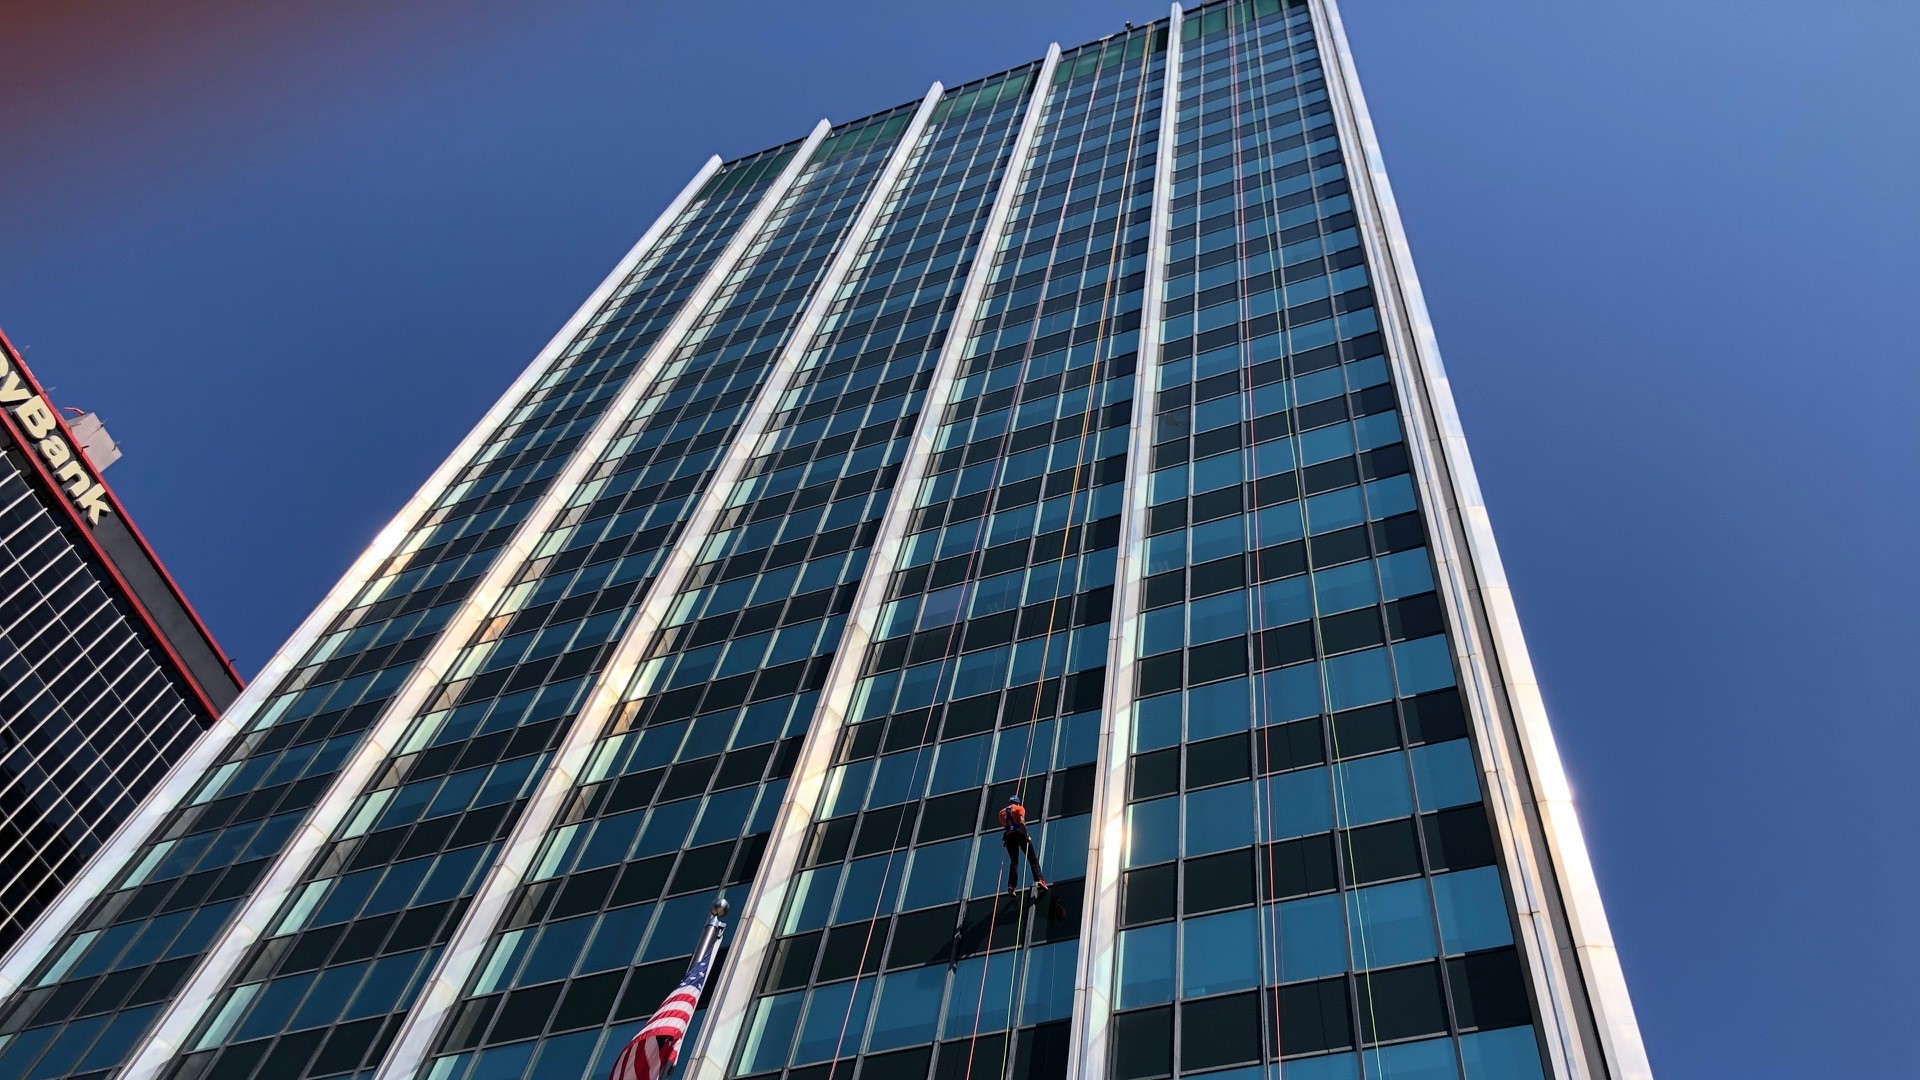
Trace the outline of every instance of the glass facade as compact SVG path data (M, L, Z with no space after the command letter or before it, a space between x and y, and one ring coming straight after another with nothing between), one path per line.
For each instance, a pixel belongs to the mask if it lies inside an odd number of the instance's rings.
M238 978L215 1005L213 1018L174 1075L334 1075L379 1057L412 999L511 826L651 579L765 373L788 327L887 154L901 121L877 119L830 137L767 224L596 463L593 480L568 495L565 512L543 533L531 554L379 773Z
M907 170L864 243L851 273L731 492L719 527L707 541L604 738L596 742L580 787L549 837L503 931L494 937L451 1030L430 1074L443 1080L515 1071L601 1072L682 971L715 891L752 881L817 699L827 659L839 644L854 583L858 582L951 316L949 303L973 258L977 223L1004 158L1030 75L1018 73L944 97L909 155ZM528 1031L555 1035L541 1042L520 1041Z
M992 822L1009 793L1021 792L1063 911L1078 911L1090 822L1092 779L1113 578L1163 76L1164 29L1145 29L1063 56L1040 93L1041 124L965 343L955 384L938 417L931 468L911 497L908 535L886 581L885 599L832 767L735 1071L761 1076L834 1062L884 1075L926 1075L937 1050L943 1069L1000 1068L1010 1056L1046 1073L1063 1071L1078 948L1076 919L1030 919L1027 903L1001 899L1006 859Z
M662 330L778 171L775 161L751 160L719 175L666 233L672 241L635 269L585 333L544 374L367 582L201 781L42 963L1 1019L0 1075L30 1077L103 1076L122 1062L164 1004L175 993L360 744L375 720L533 507L623 382L636 371L650 336Z
M126 849L79 919L6 970L17 989L0 1009L0 1076L202 1079L599 1076L684 969L713 898L730 898L735 922L682 1060L698 1080L1257 1077L1483 1079L1634 1075L1637 1041L1599 971L1575 963L1579 867L1555 862L1517 754L1529 722L1487 679L1486 613L1433 442L1442 420L1399 284L1407 275L1329 3L1232 0L1195 9L720 166L689 192L492 430L249 710L203 780ZM1051 890L1011 894L997 811L1021 795Z
M1113 1078L1135 1080L1285 1060L1295 1075L1458 1077L1491 1046L1525 1048L1512 1065L1473 1067L1471 1077L1540 1077L1529 1006L1449 648L1350 191L1308 11L1244 3L1203 10L1185 22L1147 515L1116 963Z

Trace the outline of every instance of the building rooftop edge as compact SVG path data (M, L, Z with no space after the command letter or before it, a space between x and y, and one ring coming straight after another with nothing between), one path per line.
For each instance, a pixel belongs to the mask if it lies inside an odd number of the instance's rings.
M57 488L42 462L30 453L26 455L43 481L56 487L55 500L63 506L119 588L212 715L218 716L246 684L213 634L97 468L88 462L89 469L132 543L133 552L148 564L155 577L198 638L198 644L211 656L213 672L224 675L227 686L209 678L208 664L194 664L178 650L195 643L180 641L177 633L169 632L150 606L153 596L143 598L134 584L128 581L120 562L128 552L114 556ZM0 329L0 349L34 393L52 404L22 354L4 331ZM82 445L56 407L52 412L59 430L74 447ZM27 447L8 416L7 433Z

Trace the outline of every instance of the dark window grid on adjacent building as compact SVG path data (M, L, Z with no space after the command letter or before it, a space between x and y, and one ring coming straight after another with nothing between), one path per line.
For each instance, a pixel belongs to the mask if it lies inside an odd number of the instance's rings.
M33 757L17 750L6 766L17 782L7 797L16 810L0 824L0 883L29 879L25 861L35 854L63 861L74 855L89 855L138 804L141 785L156 778L190 745L197 730L195 714L189 709L147 698L135 700L124 714L118 706L103 705L79 724L98 724L127 717L144 722L159 716L175 726L171 731L148 734L132 724L103 749L104 763L93 760L94 742L79 725L48 736L43 753ZM128 680L160 681L150 670L130 673ZM70 787L64 778L75 776L90 786ZM70 751L85 752L76 759Z
M333 633L315 649L321 660L289 679L289 688L263 710L259 728L224 755L227 759L196 793L193 802L208 804L204 813L191 808L174 816L157 847L181 836L188 818L199 817L202 830L250 814L233 837L212 837L201 873L181 877L179 889L163 881L130 904L127 888L96 907L86 925L94 929L116 917L123 922L158 910L163 913L198 902L193 897L241 895L249 887L340 764L464 594L559 465L557 461L536 477L524 469L517 488L502 488L482 497L459 494L457 487L430 512L401 551L433 547L441 559L436 564L377 579L361 594L364 602L337 619ZM573 423L577 418L542 406L574 390L578 379L564 377L535 388L481 457L540 424ZM461 532L462 514L495 519L491 530L465 533L466 540L491 540L487 545L439 540L450 531ZM271 793L280 799L264 798L259 786L277 771L295 774ZM26 1022L36 1003L23 999L0 1028ZM316 687L299 685L322 671L339 681ZM238 849L248 861L230 867L217 856ZM745 215L745 206L729 205L727 229ZM71 954L77 939L66 942L53 959ZM150 847L135 864L149 864L158 852ZM203 948L212 932L194 926ZM547 452L571 451L572 447L546 444ZM209 802L220 789L237 794ZM355 628L356 620L379 619ZM403 584L411 593L393 594ZM346 649L361 646L357 657Z
M1041 706L1042 683L947 706L947 690L937 689L927 706L885 719L894 702L877 700L869 685L841 748L806 858L809 865L789 902L779 941L736 1072L807 1063L852 1050L884 1051L933 1039L949 977L944 960L955 959L958 982L1008 981L1007 1008L1012 1008L1011 966L992 974L985 955L957 956L1012 944L1018 926L994 927L990 909L975 904L970 920L961 918L961 900L999 893L1004 855L992 841L992 818L1007 793L1024 782L1050 858L1056 881L1080 875L1070 853L1084 853L1097 713L1081 713L1060 722L1076 735L1056 762L1051 738L1060 703ZM1070 1006L1075 924L1039 929L1022 978L1029 985L1019 1024L1061 1020ZM1077 457L1078 487L1093 487L1088 457L1097 453L1098 440L1081 438L1100 410L1084 395L1080 422L1065 432ZM1074 552L1062 545L1057 559L1105 560L1111 577L1112 552L1088 552L1092 531L1080 526ZM1025 1054L1054 1041L1052 1025L1024 1031ZM970 1010L978 997L960 985L948 996L947 1008ZM866 1011L877 986L882 1001L876 1033L866 1034ZM1066 633L1048 639L1065 669ZM1093 493L1074 490L1083 514L1092 516ZM861 986L861 975L879 973L883 953L894 970ZM1006 727L992 734L1003 697L1008 699ZM996 1062L1005 1052L1005 1034L991 1034ZM1078 138L1082 131L1056 125L1052 138ZM1113 324L1103 320L1094 336L1097 350ZM1116 124L1149 126L1143 118L1122 114ZM949 742L934 740L944 711ZM835 1011L852 1040L842 1047ZM1091 78L1060 92L1068 101ZM915 836L930 844L898 851ZM990 772L986 749L1000 743ZM898 907L925 909L892 919ZM1126 394L1124 376L1107 384ZM931 769L922 762L937 742ZM910 868L894 872L896 855Z
M4 662L5 716L0 720L11 742L0 757L0 784L9 784L25 772L12 764L21 753L46 760L36 747L36 736L64 737L70 733L50 728L58 715L71 726L91 708L125 709L124 717L115 725L86 725L85 737L114 764L136 765L98 740L100 734L128 728L149 735L166 735L178 727L195 728L184 691L154 657L158 648L127 604L75 548L69 529L46 510L10 455L0 490L8 508L0 516L0 551L13 567L14 590L0 598L0 634L12 650ZM111 778L92 778L83 783L111 783ZM166 715L149 715L150 708L165 708Z
M1214 580L1210 599L1145 614L1140 652L1151 655L1190 620L1208 644L1185 653L1167 653L1142 661L1141 694L1222 679L1187 691L1189 716L1212 726L1178 734L1179 693L1142 698L1140 715L1165 713L1159 703L1174 700L1174 746L1134 758L1130 814L1130 841L1115 1005L1146 1008L1117 1018L1116 1075L1139 1078L1170 1073L1177 1050L1181 1071L1216 1068L1278 1055L1314 1054L1354 1044L1353 1021L1364 1043L1415 1040L1369 1053L1368 1068L1432 1068L1458 1075L1442 987L1455 992L1453 1030L1525 1025L1530 1018L1503 890L1479 801L1480 789L1457 692L1445 689L1416 698L1400 687L1406 713L1423 721L1398 729L1389 685L1385 702L1334 712L1323 739L1321 719L1292 719L1300 710L1285 710L1262 735L1222 734L1216 719L1252 710L1256 730L1276 717L1260 715L1264 694L1234 676L1299 658L1331 664L1377 653L1389 642L1425 643L1413 692L1453 678L1443 636L1441 621L1424 548L1385 557L1400 564L1392 573L1369 562L1347 563L1329 575L1379 574L1368 591L1338 580L1282 602L1301 623L1283 644L1266 635L1232 638L1228 607L1237 609L1241 629L1262 627L1252 592L1217 592L1227 581ZM1159 403L1161 442L1155 465L1189 460L1227 462L1215 474L1241 467L1248 481L1269 472L1293 479L1291 497L1358 478L1405 472L1392 412L1375 412L1371 445L1362 425L1359 450L1372 457L1366 470L1353 467L1355 427L1326 408L1287 414L1283 379L1256 380L1271 388L1265 410L1231 396L1241 389L1218 377L1193 386L1203 402L1231 402L1240 408L1213 407L1214 423L1187 423L1203 408L1184 393ZM1265 552L1259 517L1238 518L1241 505L1276 503L1255 488L1197 494L1188 513L1181 484L1155 485L1155 513L1163 542L1189 520L1218 519L1194 530L1196 550L1160 551L1161 566L1194 565L1197 570L1219 551L1199 552L1201 527L1239 532L1237 546ZM1442 829L1454 837L1451 850L1472 849L1471 869L1428 862L1424 878L1422 860ZM1363 592L1374 602L1418 592L1390 608L1341 603L1335 616L1317 598ZM1370 373L1362 360L1348 367L1366 377L1322 390L1359 392L1386 381L1383 365ZM1199 1024L1209 1037L1190 1041L1176 1037L1167 1000L1181 998L1182 1025ZM1386 495L1377 519L1413 509L1411 485ZM1375 1030L1374 997L1383 992L1396 1001L1389 1014L1400 1028ZM1311 544L1296 503L1279 539ZM1354 475L1337 482L1323 469L1319 485L1305 479L1307 469L1343 461ZM1270 440L1269 462L1255 468L1245 433ZM1340 681L1330 669L1326 692L1315 677L1308 712L1320 713L1322 693L1338 692ZM1268 991L1271 1017L1260 1016L1258 987L1273 982L1304 984ZM1255 847L1240 848L1234 824L1250 817ZM1318 559L1281 557L1285 574L1299 574ZM1250 1034L1236 1046L1213 1037L1223 1026ZM1280 293L1278 276L1270 269L1251 289ZM1168 338L1196 333L1191 322L1168 321ZM1319 211L1322 223L1344 209L1344 197ZM1170 853L1187 856L1174 865L1140 866ZM1321 1058L1313 1067L1352 1068L1352 1061ZM1346 1024L1329 1024L1330 1001L1338 1003ZM1433 958L1491 949L1447 960L1444 980ZM1244 945L1259 941L1262 955L1250 963ZM1324 392L1296 396L1310 405L1329 398ZM1284 431L1323 425L1290 441ZM1222 689L1242 702L1213 700ZM1235 448L1217 458L1201 457L1230 445ZM1276 578L1276 588L1308 577ZM1365 973L1342 987L1351 970ZM1177 504L1157 488L1171 486ZM1308 321L1331 313L1309 310Z
M226 1061L266 1062L314 1076L281 1050L248 1041L291 1024L301 1031L298 1041L288 1043L319 1054L321 1042L308 1028L365 1018L309 1009L304 1014L268 1012L273 988L284 981L303 985L331 978L335 970L356 972L361 978L392 978L378 963L420 943L411 937L350 952L344 965L339 950L319 976L277 976L280 957L299 947L330 915L350 914L360 894L376 897L403 869L450 856L404 861L378 870L379 861L406 857L415 850L505 836L524 803L514 796L524 795L536 782L545 755L530 766L524 760L445 774L445 770L477 753L482 757L525 743L528 748L548 748L560 739L579 697L589 685L641 593L633 588L618 592L620 606L567 622L567 608L551 605L543 613L546 628L523 632L560 643L550 651L535 641L532 649L487 650L488 640L470 647L458 660L443 693L402 746L401 756L363 797L344 830L377 829L362 840L347 840L320 865L329 869L344 858L349 871L354 865L375 864L361 873L362 888L349 888L356 875L310 881L276 929L283 932L257 946L255 959L217 1007L195 1048L209 1053L182 1060L181 1075L242 1074ZM775 227L775 241L763 245L760 261L791 265L808 261L806 245L831 248L862 198L866 187L850 178L872 180L891 143L876 139L863 154L826 155L815 182L798 184L791 222ZM455 705L489 704L494 698L544 687L547 690L566 688L560 718L508 714L497 732L494 711L470 726L457 722ZM390 901L415 907L435 902L424 894L440 867L403 876L400 890L389 890ZM358 922L347 924L340 937L376 936L397 917L393 911L372 914L373 899ZM715 301L723 319L736 307L752 311L760 298L746 288ZM499 678L466 676L484 670L473 658L483 652L507 652L511 665L494 669ZM532 564L548 575L572 576L572 565L540 559L538 548ZM683 410L694 410L712 379L697 377ZM478 873L451 878L465 883L458 896L449 899L463 910ZM602 605L588 592L577 606L582 613ZM742 412L758 386L750 381L735 412ZM808 290L816 282L804 276L784 289ZM460 910L452 910L436 929L448 933ZM669 386L655 398L670 398L687 380ZM652 422L671 423L673 417L656 411ZM744 381L742 371L729 372L721 380ZM413 991L411 987L396 1000L403 1010ZM239 1004L242 995L258 998L249 1009ZM808 204L805 199L832 192L832 198ZM772 281L750 271L743 281ZM507 626L510 616L496 617L491 626ZM385 1048L379 1041L367 1049L372 1057ZM236 1044L218 1053L213 1048L224 1041ZM323 896L305 917L297 913ZM756 324L748 321L738 333L748 334ZM354 843L355 855L345 856L345 844ZM333 988L330 995L344 999L345 990ZM749 356L762 339L750 339ZM314 1067L332 1067L316 1056ZM261 991L258 980L274 975ZM418 756L406 752L425 743ZM713 376L716 364L700 373ZM421 895L407 896L411 884Z
M9 655L0 665L0 686L6 687L0 718L0 792L14 809L0 826L0 915L8 919L7 941L25 927L18 914L39 908L89 858L138 800L132 796L154 772L165 769L200 730L201 719L127 605L76 550L69 528L49 514L10 454L0 480L0 552L14 569L15 588L0 600L0 635Z
M17 752L5 767L17 782L7 799L16 808L0 825L0 916L23 912L21 898L39 888L51 873L58 877L78 870L139 802L139 794L189 746L198 730L195 713L183 706L169 713L170 703L137 697L124 714L118 707L96 710L116 720L126 715L142 723L161 717L173 730L149 734L132 722L103 752L109 764L97 766L88 760L84 767L64 753L66 743L75 742L92 755L92 741L79 734L90 729L78 726L58 736L61 745L36 758ZM60 777L80 775L92 786L70 787ZM142 675L135 671L128 677L159 681L150 670ZM81 720L82 724L102 723L103 718Z
M677 973L678 959L658 959L688 949L715 885L746 883L763 846L798 747L796 736L810 715L814 695L768 698L766 683L781 681L797 665L824 673L821 662L839 640L839 617L796 625L782 616L780 601L748 616L788 625L781 631L806 630L795 664L776 636L770 652L762 634L741 672L725 672L743 686L750 682L747 708L705 712L691 723L684 717L703 708L705 686L676 686L670 663L639 680L668 692L632 702L616 727L628 729L597 747L585 776L620 778L577 795L534 875L540 878L518 905L513 926L496 940L450 1038L453 1049L480 1044L494 1047L466 1057L491 1061L532 1054L528 1045L496 1047L531 1032L551 1035L581 1024L627 1023L652 1006ZM698 566L674 610L691 614L729 601L724 589L730 581L756 596L761 583L774 578L778 596L797 594L785 615L810 609L808 594L826 599L857 581L864 559L840 559L846 544L832 529L811 541L829 557L796 563L784 558L774 565L736 570L732 576L714 559ZM627 1010L593 1014L563 1008L549 1018L542 1012L530 1028L522 1015L561 990L520 985L573 976L580 987L605 985L610 996L623 973L601 969L647 962L620 997ZM877 223L868 251L883 250L900 233L914 234L925 217L917 180L907 182L890 215ZM979 141L940 140L937 125L927 140L932 147L920 153L913 177L937 178L936 163L962 172L973 160ZM821 502L825 507L852 505L848 520L876 522L885 509L884 485L862 484L852 499ZM865 327L828 328L809 355L824 355L850 335L858 343L872 342L878 334L890 335L878 345L882 356L893 349L893 326L878 332ZM592 1052L584 1039L561 1035L566 1044L541 1051L542 1069L564 1055L579 1057ZM729 501L755 515L767 499L749 475ZM933 276L907 280L956 292L965 268L934 267ZM856 468L860 454L848 455L845 446L828 448L818 456L832 472ZM671 628L652 652L676 665L687 654ZM804 367L788 389L789 398L836 369ZM908 355L925 369L938 356L939 340L922 340ZM824 567L824 593L805 586L812 570L803 570L796 580L783 567ZM466 1062L446 1057L434 1069L434 1076L458 1076ZM866 395L844 395L836 400L857 416L867 408ZM603 917L577 914L582 905L622 905ZM895 273L889 260L866 260L868 273ZM955 207L931 231L952 231ZM1006 132L986 160L989 165L1005 150ZM962 224L971 224L978 211L957 207ZM664 892L670 896L659 905L633 906ZM1000 111L1005 123L1017 118L1017 103ZM911 425L901 425L891 444L903 444ZM659 923L647 934L654 906L660 907ZM864 551L871 535L859 537L855 554ZM629 727L645 711L647 727ZM570 899L554 913L563 889ZM678 845L690 848L675 864ZM726 696L727 687L716 683L714 693ZM582 953L587 935L597 944ZM855 274L854 292L867 275ZM747 831L736 852L733 838ZM600 1046L618 1051L611 1037ZM891 433L890 421L874 429Z
M88 851L116 827L157 772L162 771L199 732L199 717L139 638L104 604L98 621L114 620L60 682L71 682L72 692L62 699L41 691L46 684L32 677L20 656L0 666L0 679L35 696L35 711L14 714L0 726L0 740L6 747L0 766L0 791L14 811L0 827L14 832L0 835L0 878L12 878L30 851L56 844Z
M5 789L16 796L27 777L15 764L32 754L47 764L62 765L84 744L105 756L99 765L106 773L91 780L69 775L70 782L82 785L109 781L122 767L138 769L147 763L134 755L128 740L164 731L159 725L171 721L185 724L190 731L199 728L192 710L180 696L145 636L125 617L123 606L89 577L79 573L71 581L79 593L63 611L42 610L35 626L15 628L27 633L0 633L16 654L9 661L7 736L15 742L1 767L9 777ZM66 751L35 755L35 747L51 741L64 741ZM86 721L111 715L119 721L110 726L81 727ZM165 715L148 715L148 707L160 709ZM29 666L36 656L41 662L37 669Z
M6 752L0 770L11 812L0 823L0 909L10 935L25 929L28 913L39 909L87 860L137 804L145 784L175 761L199 731L199 718L148 647L112 607L103 603L94 622L113 620L106 630L50 686L30 673L26 660L16 655L0 671L8 686L34 697L32 713L14 713L0 729Z
M0 605L0 634L11 653L0 669L5 688L5 717L0 719L0 793L23 808L47 793L93 797L125 794L131 777L152 767L153 738L169 744L181 732L189 737L200 729L196 714L122 600L106 590L82 557L64 542L57 523L42 514L38 538L27 544L28 526L15 531L0 544L22 581Z
M150 780L193 739L192 713L178 716L179 731L155 738L139 733L126 738L140 756L138 762L120 766L82 767L67 760L22 759L8 764L29 774L28 781L8 797L18 809L0 823L0 885L25 877L24 861L37 852L51 858L74 850L87 851L107 837L138 801L139 783ZM101 787L70 789L57 779L63 774L102 775Z
M197 730L193 711L149 698L136 698L124 706L96 700L82 723L95 724L127 717L131 722L126 729L110 736L88 737L80 726L54 736L48 753L33 758L21 753L5 767L16 780L7 797L19 810L6 822L20 840L36 836L49 841L56 835L103 837L110 835L150 782L186 744L190 744ZM0 864L13 870L24 850L0 841ZM162 681L142 664L129 668L125 682ZM160 717L176 726L170 731L149 734L139 726ZM66 777L81 777L84 786L69 786Z

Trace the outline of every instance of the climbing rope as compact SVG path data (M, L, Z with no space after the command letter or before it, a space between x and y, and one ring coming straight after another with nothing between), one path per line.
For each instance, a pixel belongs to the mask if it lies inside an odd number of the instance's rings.
M1253 570L1246 592L1246 611L1251 659L1248 689L1251 719L1260 736L1252 786L1256 861L1266 871L1266 890L1256 898L1256 933L1259 956L1260 991L1271 1003L1271 1018L1262 1017L1267 1029L1261 1045L1276 1047L1275 1077L1280 1076L1279 1055L1283 1052L1279 995L1266 989L1281 983L1281 942L1277 905L1269 902L1278 891L1274 855L1268 847L1268 838L1278 834L1274 803L1266 788L1273 761L1271 704L1264 685L1261 647L1264 605L1256 609L1256 597L1264 577L1264 540L1260 511L1260 473L1256 441L1252 439L1253 391L1251 355L1243 355L1239 367L1239 391L1247 405L1244 423L1248 437L1242 465L1253 494L1247 509ZM1248 181L1241 151L1242 114L1241 109L1240 27L1237 4L1230 12L1228 101L1231 119L1227 136L1233 140L1235 218L1244 239L1249 212L1243 194ZM1244 287L1238 302L1240 323L1252 318L1252 287ZM1257 54L1250 65L1261 86L1256 100L1265 103L1265 66ZM1263 114L1263 135L1271 137L1270 114ZM1270 289L1280 292L1277 265L1270 280ZM1201 128L1205 126L1203 104Z
M1103 273L1102 292L1085 405L1083 409L1066 515L1066 532L1056 567L1056 595L1071 544L1075 513L1082 477L1096 460L1098 436L1091 423L1103 395L1110 327L1117 299L1114 286L1116 269L1124 264L1129 193L1135 178L1139 134L1151 68L1153 30L1146 31L1128 133L1126 157L1122 169L1112 243ZM1081 524L1073 584L1064 597L1058 595L1050 602L1039 670L1040 681L1029 717L1021 764L1015 775L1015 795L1023 795L1049 669L1053 638L1062 605L1072 612L1081 591L1087 563L1085 557L1093 514L1095 486L1088 477L1085 519ZM988 953L983 963L981 983L969 1045L966 1076L971 1076L979 1034L985 990L991 971L991 944L999 907L996 902L989 916ZM1015 1012L1021 975L1017 963L1008 987L1008 1034L1002 1045L1002 1058L997 1076L1006 1076L1018 1019ZM1026 903L1017 900L1014 955L1019 957L1026 930ZM1064 662L1053 708L1054 719L1064 714L1067 673ZM1068 186L1080 168L1079 149L1085 146L1086 132L1082 132ZM1099 76L1096 72L1089 98L1099 96ZM1034 343L1031 336L1026 349L1030 357ZM1124 80L1125 66L1115 68ZM1135 393L1142 392L1136 379Z
M1346 876L1349 886L1358 880L1357 863L1351 842L1340 844L1340 834L1346 830L1352 818L1349 794L1340 769L1342 754L1339 743L1339 730L1333 722L1331 696L1324 677L1324 651L1316 645L1315 663L1320 666L1320 712L1326 717L1327 737L1332 756L1327 767L1337 817L1335 823L1335 843L1345 849ZM1318 593L1311 583L1313 540L1310 523L1304 517L1305 469L1300 453L1299 433L1290 423L1288 438L1293 439L1292 467L1295 489L1302 508L1302 539L1310 574L1308 593L1311 615L1315 626L1319 625L1322 612ZM1378 1028L1375 1001L1372 991L1371 948L1367 938L1366 899L1354 889L1357 917L1353 931L1362 969L1360 979L1366 990L1369 1026L1377 1032ZM1261 89L1259 96L1263 103L1267 92L1267 72L1256 18L1246 26L1255 54L1254 68ZM1235 69L1234 118L1236 173L1236 191L1241 185L1238 133L1240 127L1237 88L1238 28L1230 32L1229 47ZM1281 301L1275 305L1285 322L1283 267L1278 257L1280 249L1278 228L1273 231L1271 243L1276 255L1275 264L1270 273L1271 288ZM1257 838L1257 848L1267 863L1268 896L1277 892L1274 862L1264 835ZM1284 945L1280 937L1276 901L1271 929L1274 944L1273 963L1276 983ZM1262 575L1259 514L1257 505L1254 509L1255 589ZM1292 399L1295 359L1290 345L1282 354L1286 372L1290 413L1296 404ZM1262 721L1262 769L1270 767L1272 725ZM1280 1043L1280 1011L1278 994L1272 997L1272 1023L1277 1054L1284 1051ZM1261 118L1263 142L1270 149L1272 143L1273 113L1269 109ZM1252 390L1250 365L1242 364L1242 386L1250 397ZM1272 800L1268 798L1266 822L1270 830L1274 820ZM1258 692L1262 710L1270 709L1264 689ZM1261 794L1263 777L1255 784L1256 798ZM1253 470L1257 504L1258 470L1256 466ZM1346 897L1342 894L1343 921L1345 921ZM1361 1071L1366 1074L1366 1064L1362 1054ZM1278 200L1268 195L1269 208ZM1263 159L1271 156L1269 149L1262 152ZM1276 1060L1276 1076L1280 1075L1280 1066ZM1237 4L1231 11L1237 16L1239 9ZM1269 929L1263 917L1262 930ZM1292 51L1290 43L1286 48L1290 57ZM1275 224L1279 210L1274 208ZM1296 104L1295 116L1301 115ZM1262 173L1267 171L1263 160Z
M949 625L934 682L935 692L915 755L913 768L910 773L908 791L914 791L929 746L934 724L941 711L938 707L950 694L949 675L957 679L956 646L975 582L974 573L986 540L988 521L984 510L978 533L969 548L954 618ZM911 819L910 815L904 815L897 826L893 844L883 865L882 883L870 916L854 981L836 1045L833 1064L829 1068L828 1080L832 1080L850 1027L851 1015L858 1002L858 988L877 928L880 910L886 896L894 858L900 851L900 842ZM1006 449L1014 433L1010 418L1008 428L997 437L994 477L985 490L997 490L1004 479L1007 459ZM1033 361L1031 337L1021 360L1022 383ZM956 320L948 333L965 332L971 327L960 323L965 312L956 315ZM991 910L988 945L990 951L992 931L997 923L998 903ZM1019 168L1009 155L1007 170L1011 174ZM947 403L927 402L923 408L944 408ZM977 252L975 258L992 258L997 252ZM1063 201L1058 221L1064 224L1066 207ZM1049 88L1036 86L1034 93L1047 93ZM1037 303L1034 318L1036 325L1039 318L1039 307ZM988 972L983 969L982 993ZM975 1038L978 1031L978 1015L976 1011ZM1097 386L1090 390L1090 403ZM1002 182L1016 179L1009 175Z

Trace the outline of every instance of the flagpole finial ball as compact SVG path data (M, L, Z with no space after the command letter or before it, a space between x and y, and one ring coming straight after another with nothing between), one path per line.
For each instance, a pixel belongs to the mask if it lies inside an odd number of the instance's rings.
M715 918L722 918L726 916L729 910L728 902L724 899L717 899L710 905L710 914Z

